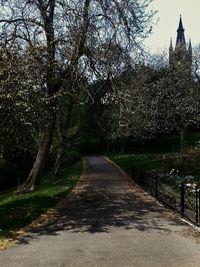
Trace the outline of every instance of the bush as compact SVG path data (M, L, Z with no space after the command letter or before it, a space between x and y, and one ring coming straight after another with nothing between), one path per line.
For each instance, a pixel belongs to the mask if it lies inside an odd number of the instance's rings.
M167 160L165 163L166 166L165 166L167 170L173 169L177 170L181 173L186 174L200 174L200 144L197 145L197 146L193 148L187 149L178 157L175 159L171 160Z
M3 190L10 188L16 185L17 185L19 177L17 166L11 162L5 162L5 161L1 159L0 164L0 189Z
M68 164L68 165L80 160L81 160L81 154L76 150L66 150L65 154L64 155L63 163Z
M13 154L6 154L5 157L0 159L0 191L4 190L9 189L16 186L20 183L21 183L26 179L28 175L32 165L33 159L29 153L27 152L22 152L20 153L13 150Z

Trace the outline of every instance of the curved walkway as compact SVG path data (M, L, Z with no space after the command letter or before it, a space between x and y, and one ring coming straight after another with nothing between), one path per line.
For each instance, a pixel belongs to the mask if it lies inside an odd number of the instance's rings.
M194 230L185 224L177 217L162 207L152 198L146 194L117 168L106 160L97 156L86 157L86 172L74 191L72 196L64 207L60 210L60 214L47 227L37 230L32 229L29 235L12 248L6 251L0 252L0 265L4 267L44 266L53 267L61 266L72 267L134 267L200 267L200 245L195 238L188 234Z

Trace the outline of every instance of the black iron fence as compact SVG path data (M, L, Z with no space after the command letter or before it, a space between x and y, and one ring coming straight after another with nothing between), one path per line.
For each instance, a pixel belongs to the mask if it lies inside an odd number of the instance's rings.
M144 190L148 192L166 206L176 211L198 226L200 226L200 188L197 184L193 182L181 181L177 181L177 183L171 184L168 182L165 175L160 175L156 173L149 172L145 172L136 168L133 166L130 167L129 173L133 180L144 189Z

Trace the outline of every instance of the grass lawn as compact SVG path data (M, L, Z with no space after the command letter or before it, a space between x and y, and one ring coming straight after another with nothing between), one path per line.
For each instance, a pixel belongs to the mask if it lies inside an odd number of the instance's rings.
M200 139L199 133L195 133L195 135L190 135L191 140L188 143L188 148L180 154L178 151L177 140L174 136L155 140L143 153L125 154L111 154L107 156L124 170L128 173L131 173L133 180L151 194L159 199L163 204L173 208L180 212L181 202L181 194L180 185L182 181L189 184L193 183L200 187L200 170L199 165L200 161L200 149L197 143ZM188 189L187 193L187 197L185 197L185 207L187 207L185 215L193 222L195 223L196 221L194 209L194 196ZM131 166L134 168L130 171Z
M174 153L169 153L165 154L158 152L160 153L146 153L126 154L121 155L117 154L111 154L107 156L125 171L128 171L131 165L132 166L136 166L140 169L147 170L157 169L161 169L162 167L163 158L171 157L175 157L176 154Z
M8 237L14 232L28 225L29 224L40 215L56 205L58 201L62 199L67 193L71 191L80 177L82 170L82 162L78 162L70 166L62 168L59 175L56 179L49 179L49 174L44 177L42 185L33 192L18 195L11 191L4 192L0 194L0 240Z

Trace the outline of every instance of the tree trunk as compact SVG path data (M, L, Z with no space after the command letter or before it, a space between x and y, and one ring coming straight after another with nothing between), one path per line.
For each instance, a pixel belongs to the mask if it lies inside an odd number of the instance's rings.
M4 157L4 145L2 143L0 146L0 159L3 159Z
M112 142L112 152L115 153L116 151L116 144L114 140Z
M124 142L122 142L120 154L124 154L125 146Z
M52 142L53 138L54 128L54 122L51 122L47 127L45 131L43 132L40 145L39 146L37 155L34 163L29 175L27 179L20 189L20 191L25 191L34 190L35 185L39 185L41 181L41 176L46 162L48 158Z
M180 152L181 152L185 149L186 143L186 127L182 127L180 130Z
M53 171L53 178L55 178L57 176L59 168L60 168L62 161L64 152L64 148L65 146L61 144L60 145L60 146L58 150L58 152L54 166Z
M103 137L101 136L100 135L99 140L98 146L100 151L103 151L104 150L103 143Z
M142 140L142 152L146 151L145 150L145 144L146 146L145 140Z
M110 140L107 139L106 142L106 151L109 152L110 152L111 148L110 150L111 147L111 143Z
M126 139L122 138L121 143L121 154L124 154L125 149L127 141Z

